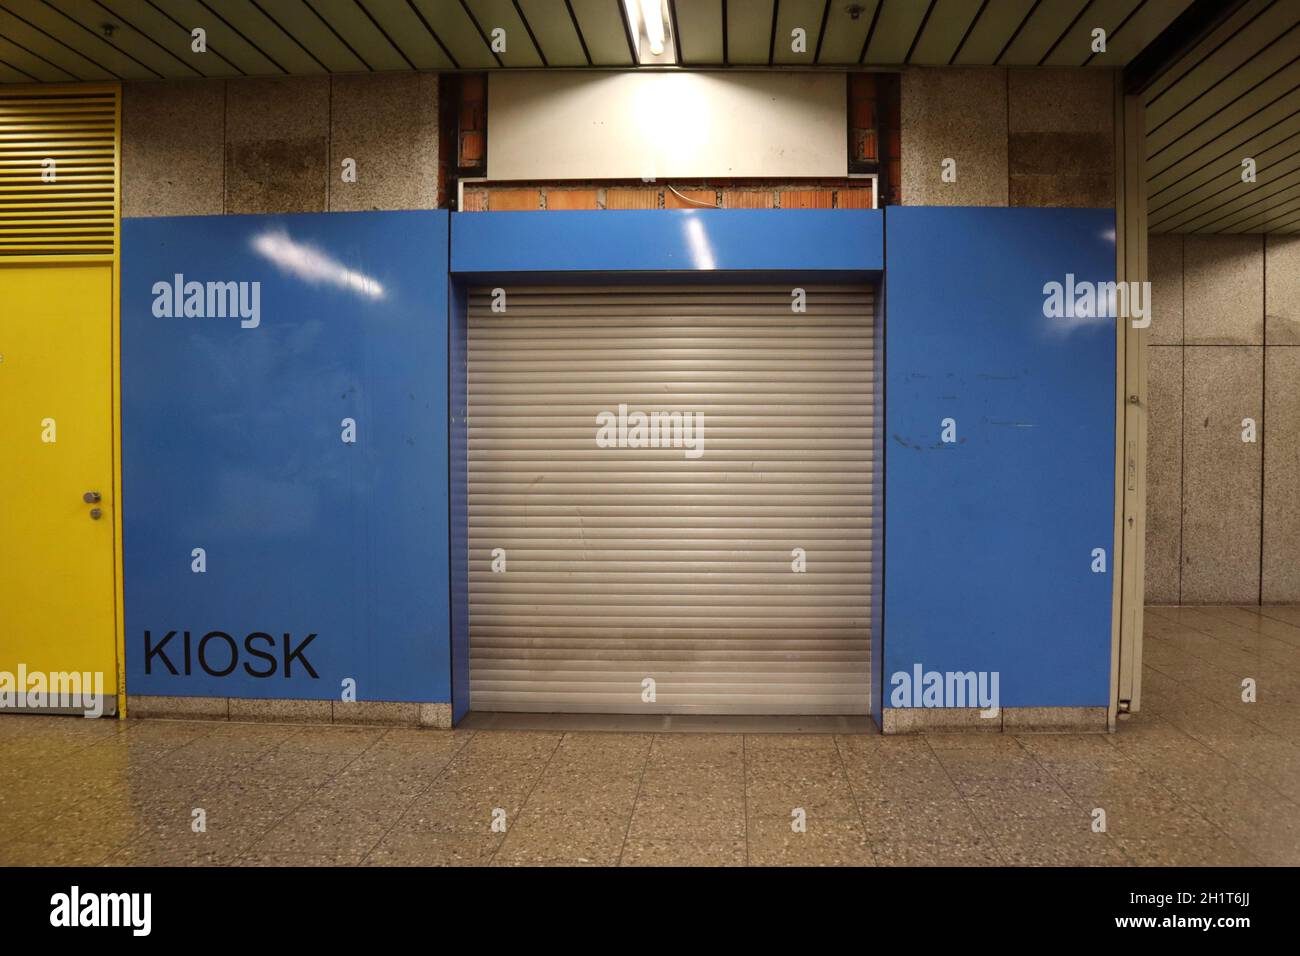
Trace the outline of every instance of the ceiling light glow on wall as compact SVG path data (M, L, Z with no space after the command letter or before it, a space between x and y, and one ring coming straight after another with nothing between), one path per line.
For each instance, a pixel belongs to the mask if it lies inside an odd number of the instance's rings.
M253 250L273 263L282 270L312 285L326 284L359 294L366 298L380 300L385 297L385 289L377 279L349 268L313 246L295 241L283 230L263 232L253 237L251 243Z

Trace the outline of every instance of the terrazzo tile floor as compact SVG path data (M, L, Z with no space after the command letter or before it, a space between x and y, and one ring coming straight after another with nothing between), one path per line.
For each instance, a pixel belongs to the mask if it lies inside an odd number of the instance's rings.
M1147 609L1143 708L1113 734L1046 735L704 734L426 730L157 720L119 721L37 716L0 715L0 865L930 865L1300 865L1300 608L1183 607ZM1242 702L1242 681L1255 680L1258 702ZM1096 810L1105 811L1106 832L1093 832Z

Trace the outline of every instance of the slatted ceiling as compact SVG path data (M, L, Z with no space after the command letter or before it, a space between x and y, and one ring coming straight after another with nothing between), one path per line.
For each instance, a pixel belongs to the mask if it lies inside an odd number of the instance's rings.
M856 19L851 16L848 9L850 5L831 1L827 12L826 27L821 40L819 63L827 65L859 63L878 4L878 0L860 0L861 13Z
M0 6L0 36L34 56L63 70L78 80L96 79L109 79L111 74L89 60L32 27ZM22 82L29 82L36 77L25 77Z
M727 20L725 62L734 65L756 65L768 63L772 45L772 27L776 0L729 0L725 7Z
M1232 204L1207 216L1204 228L1212 228L1219 233L1245 229L1249 226L1274 219L1296 208L1300 201L1295 198L1297 188L1300 184L1300 173L1294 173L1289 176L1270 184L1260 191L1260 195L1251 197L1237 205ZM1197 226L1190 224L1194 230Z
M42 59L29 51L0 37L0 63L5 64L18 75L23 76L23 82L70 82L76 79L74 76Z
M1240 129L1262 113L1282 116L1289 115L1297 106L1295 89L1300 86L1300 64L1293 64L1275 75L1255 90L1249 102L1223 110L1205 122L1176 138L1168 138L1157 149L1148 145L1149 171L1159 171L1180 160L1201 155L1213 156L1228 152L1241 138ZM1252 125L1248 129L1258 128Z
M0 82L29 83L39 79L31 73L23 72L12 66L4 59L5 54L3 49L0 49Z
M1089 56L1086 66L1122 67L1134 58L1168 27L1194 0L1144 0L1124 22L1108 35L1106 52Z
M1294 182L1295 175L1300 169L1300 154L1294 154L1272 161L1268 154L1260 154L1264 165L1255 183L1242 183L1240 176L1240 166L1219 178L1216 184L1219 188L1205 195L1199 189L1160 206L1159 228L1195 230L1204 226L1217 215L1229 213L1257 200L1272 196Z
M862 61L865 64L903 64L929 10L928 0L883 0Z
M0 37L79 79L204 75L266 75L376 70L634 66L629 24L619 0L221 0L0 0ZM1146 46L1192 0L940 0L727 0L671 0L668 6L674 43L683 65L938 65L1026 64L1120 66ZM204 25L213 54L204 57L188 50L190 25ZM1110 53L1093 57L1087 47L1092 26L1107 27ZM484 36L496 25L507 29L507 51L494 57ZM788 34L797 25L809 30L809 53L791 52ZM121 25L116 40L100 36L100 19ZM0 55L0 63L27 78L23 65Z
M1227 232L1238 233L1272 231L1293 233L1300 230L1300 201L1291 201L1268 212L1231 228Z
M1224 170L1216 175L1196 177L1177 189L1163 191L1158 198L1159 217L1153 227L1173 228L1184 223L1179 218L1189 209L1200 207L1193 215L1203 215L1221 208L1228 209L1233 198L1258 198L1257 193L1273 179L1285 180L1297 167L1296 155L1300 150L1300 141L1294 140L1284 148L1288 151L1276 165L1268 161L1268 175L1262 183L1246 184L1241 182L1239 162L1234 154L1225 162L1217 163L1216 168ZM1253 154L1267 156L1267 151Z
M983 0L936 0L922 30L913 47L908 62L917 65L947 65L953 57L983 4Z
M1259 232L1259 224L1267 222L1278 216L1293 212L1298 208L1295 204L1283 203L1272 209L1266 209L1253 215L1244 215L1238 222L1226 222L1219 227L1215 231L1222 234L1229 234L1243 232Z
M137 0L98 0L124 20L128 20L206 76L213 77L237 77L244 72L239 55L246 44L260 53L261 57L252 57L244 53L243 64L247 66L259 62L268 62L288 73L302 75L325 72L323 67L250 0L222 0L216 8L227 23L238 23L238 35L233 39L218 30L217 38L227 43L217 42L207 24L218 18L206 10L185 8L189 16L201 16L201 21L192 23L185 17L173 17L166 6L153 0L144 5ZM208 31L208 53L194 53L190 32L197 25ZM235 44L235 56L228 59L222 54L231 42Z
M1054 46L1041 61L1041 65L1051 67L1080 67L1092 56L1092 31L1097 28L1104 28L1108 39L1140 4L1143 0L1091 0L1082 10L1072 26L1056 41Z
M201 26L206 32L206 42L210 55L215 54L233 66L238 72L250 75L279 75L285 72L283 65L277 63L246 39L243 29L230 23L212 8L196 0L149 0L152 4L173 21L182 25L186 33ZM0 0L0 3L10 4L15 0ZM61 6L71 0L57 0Z
M214 77L236 76L241 72L217 52L212 50L205 54L194 52L189 28L177 23L151 3L142 3L137 0L96 0L97 7L84 10L82 22L97 31L104 23L111 23L122 29L109 40L116 43L124 31L129 31L130 35L146 39L155 49L165 52L170 59L145 60L157 71L168 77L179 75L196 75ZM170 65L173 58L189 68L190 73L180 74ZM248 0L226 0L228 7L234 7Z
M1272 234L1287 235L1293 235L1300 234L1300 220L1293 218L1284 221L1270 222L1262 231L1268 232Z
M357 0L365 13L372 18L393 45L399 49L405 60L418 70L436 70L453 69L453 64L432 33L426 28L413 8L407 3L394 3L389 0Z
M265 51L267 56L289 69L288 61L280 59L286 37L299 52L295 57L306 55L315 66L304 73L335 72L364 72L367 68L364 62L304 0L260 0L256 7L265 15L238 19L240 33L252 44Z
M1035 5L1036 0L989 0L958 50L953 60L953 65L992 65L1012 39Z
M1279 220L1269 223L1266 231L1276 234L1300 234L1300 216L1294 216L1283 220Z
M1167 163L1159 166L1154 160L1149 163L1149 170L1157 170L1148 179L1148 201L1162 203L1204 185L1216 176L1228 172L1239 174L1241 156L1255 156L1280 144L1284 144L1283 154L1288 155L1300 151L1300 102L1293 104L1275 104L1236 126L1233 137L1224 137L1223 141L1214 145L1215 154L1206 150L1196 151L1176 161L1168 152L1161 157L1169 156Z
M813 65L816 61L818 40L821 33L823 17L828 7L827 0L781 0L777 8L777 17L772 62L784 65ZM792 49L792 31L797 28L804 29L807 39L805 52L795 53Z
M1225 43L1235 34L1274 4L1275 0L1248 0L1207 36L1198 43L1176 64L1153 81L1144 94L1144 101L1149 104L1154 102L1169 88L1174 85L1192 69Z
M1088 4L1089 0L1051 0L1035 7L1024 21L1010 43L997 62L1005 66L1036 66L1044 58Z
M809 287L807 315L791 315L788 286L648 286L605 288L511 287L506 314L491 313L488 289L470 291L468 340L468 440L471 667L471 706L478 710L668 713L864 713L869 703L873 434L873 311L871 290L852 286ZM597 448L596 415L621 404L644 411L671 410L705 414L704 455L688 460L682 448ZM794 546L808 550L808 572L797 575L789 567ZM492 574L490 554L495 547L507 550L507 573ZM657 680L657 702L641 702L642 680Z
M112 256L115 252L117 196L116 152L118 112L116 91L83 91L49 94L28 89L0 90L0 260L38 256L92 255ZM43 159L56 159L56 182L42 182Z
M1300 6L1288 0L1252 0L1192 49L1144 94L1148 132L1148 218L1152 232L1236 233L1246 231L1295 232L1287 204L1300 199L1300 31ZM1257 182L1241 182L1242 160L1246 156L1257 160Z
M506 30L507 50L499 55L502 63L505 67L541 67L543 62L530 35L511 0L466 0L467 5L483 33L490 37L493 30L499 28Z
M338 37L342 39L365 65L367 70L386 71L409 69L411 65L398 49L359 4L356 0L307 0L314 11Z
M1202 91L1158 126L1149 127L1148 146L1150 154L1160 150L1216 118L1223 119L1229 109L1233 118L1241 118L1241 107L1255 105L1271 93L1287 96L1293 92L1300 51L1300 28L1293 28L1266 49L1262 50L1235 70L1198 86Z
M1244 183L1241 178L1241 153L1234 151L1223 160L1214 164L1207 174L1190 178L1148 196L1148 219L1153 229L1186 214L1187 210L1200 206L1202 210L1215 207L1221 200L1247 194L1255 184ZM1287 172L1295 150L1295 143L1284 141L1277 145L1253 154L1257 161L1264 161L1264 173L1277 172L1278 164L1283 164L1280 172Z
M1206 224L1218 231L1229 232L1241 229L1249 224L1255 224L1274 219L1295 208L1300 199L1300 172L1293 172L1263 186L1257 196L1243 197L1242 201L1230 204L1214 212Z
M97 3L66 4L59 9L61 13L89 33L103 37L106 42L158 76L198 77L203 74L179 55L181 49L189 50L189 36L184 37L184 46L177 46L175 52L165 43L160 43L138 30L129 22ZM104 36L102 28L105 23L114 24L112 36Z
M672 0L670 7L675 27L675 40L680 53L681 62L685 65L715 65L721 63L724 46L722 0Z
M548 15L553 12L552 0L519 0L519 5L533 33L547 64L552 67L576 67L589 65L574 19L566 14L562 17Z
M1287 33L1295 31L1295 38L1300 38L1300 4L1274 4L1251 22L1244 26L1189 71L1179 83L1148 99L1146 107L1147 128L1153 134L1189 107L1209 89L1239 73L1256 81L1300 54L1300 39L1288 44ZM1265 50L1274 51L1272 56L1259 56Z
M1212 181L1209 188L1196 188L1162 202L1151 220L1151 228L1166 231L1181 231L1193 229L1204 224L1203 217L1211 217L1218 211L1229 212L1240 204L1259 198L1261 194L1270 195L1275 191L1270 186L1300 168L1300 156L1292 155L1270 164L1265 156L1266 165L1255 184L1241 182L1239 164Z
M38 0L4 0L4 7L14 15L53 40L79 53L116 77L127 79L144 79L157 78L158 74L113 46L96 33L88 31L63 12Z
M22 72L10 66L0 57L0 80L7 83L26 83L35 79L31 75Z
M412 0L424 19L460 69L486 69L496 67L500 65L483 36L466 10L459 2L450 3L445 0Z
M627 25L621 3L616 0L569 0L569 6L583 36L592 64L596 66L633 66L634 60Z

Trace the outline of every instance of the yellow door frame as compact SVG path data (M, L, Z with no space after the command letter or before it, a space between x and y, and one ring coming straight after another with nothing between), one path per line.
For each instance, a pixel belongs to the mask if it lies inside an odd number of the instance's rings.
M6 256L0 253L0 264L83 263L101 263L111 267L111 357L111 443L113 498L113 592L116 659L115 710L119 719L127 717L123 568L123 550L121 433L120 313L121 191L122 96L120 82L67 84L17 84L0 87L0 95L47 96L51 97L84 94L113 96L112 209L111 254L60 253Z

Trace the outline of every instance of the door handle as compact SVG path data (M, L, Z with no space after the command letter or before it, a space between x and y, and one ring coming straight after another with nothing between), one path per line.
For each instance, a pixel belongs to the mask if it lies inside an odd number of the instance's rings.
M101 494L96 491L89 491L83 494L83 501L88 504L98 504L101 500Z

